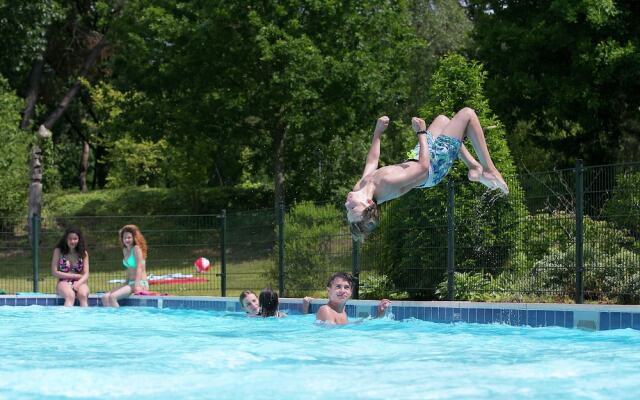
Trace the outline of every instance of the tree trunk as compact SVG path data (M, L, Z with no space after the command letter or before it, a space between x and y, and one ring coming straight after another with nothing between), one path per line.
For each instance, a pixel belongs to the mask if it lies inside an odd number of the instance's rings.
M94 153L94 172L92 184L92 189L103 188L106 184L106 179L108 172L108 168L106 163L101 162L106 153L105 147L96 143Z
M85 139L82 143L83 143L82 152L80 165L79 176L80 191L83 193L87 192L87 182L86 180L89 163L89 156L90 148L89 144Z
M42 151L37 141L32 147L30 164L31 174L31 182L29 186L28 209L28 219L27 221L30 243L37 248L38 244L33 243L32 221L34 215L41 216L42 200Z
M279 206L285 202L285 162L284 158L285 146L285 128L281 123L277 124L274 139L274 193L275 209L277 214Z
M39 92L39 88L44 64L44 59L39 57L33 64L29 76L29 87L26 96L26 106L24 111L22 120L20 125L21 129L26 130L30 127L34 116L35 108Z
M64 113L80 89L81 83L81 78L86 78L91 68L102 50L107 44L106 40L103 36L99 42L93 47L83 65L78 78L72 87L63 98L59 105L49 116L39 130L39 134L44 131L50 136L50 130ZM39 144L35 144L32 150L31 175L31 184L29 190L29 218L36 214L39 216L42 208L42 186L41 182L42 178L42 152ZM41 135L38 140L47 140L48 136ZM25 117L28 115L25 110ZM36 181L36 176L39 177Z

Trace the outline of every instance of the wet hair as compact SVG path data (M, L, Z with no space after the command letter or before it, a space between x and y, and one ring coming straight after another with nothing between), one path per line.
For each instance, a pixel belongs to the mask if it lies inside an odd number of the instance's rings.
M259 302L261 309L260 315L265 318L273 316L277 316L279 303L279 298L278 293L274 291L270 288L265 288L260 292L259 297Z
M86 246L85 242L84 237L80 229L75 227L69 227L64 231L63 235L57 243L56 248L60 249L61 254L69 254L70 250L67 243L68 236L73 233L77 235L79 239L75 249L78 255L82 258L86 253Z
M144 237L141 233L139 228L136 225L130 224L124 226L120 229L119 234L120 241L123 247L124 247L123 237L124 233L131 233L133 237L133 246L137 245L141 249L144 260L147 258L147 246L146 241Z
M353 276L347 273L343 272L336 272L330 277L327 283L327 288L331 287L334 280L338 278L342 279L348 282L351 287L353 288L354 284L354 280Z
M365 238L379 225L380 221L380 213L377 205L374 200L374 203L365 208L362 213L362 219L359 221L350 223L350 230L353 240L359 242L364 242Z
M244 290L239 296L239 300L241 307L244 307L243 300L250 294L257 295L251 290Z

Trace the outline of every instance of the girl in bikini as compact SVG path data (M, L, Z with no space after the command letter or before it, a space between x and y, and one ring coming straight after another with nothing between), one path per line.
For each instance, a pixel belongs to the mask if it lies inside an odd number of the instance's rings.
M88 288L89 270L89 256L86 250L85 242L81 230L71 227L66 229L62 237L59 241L54 250L51 263L52 275L58 279L56 290L57 294L64 298L64 306L73 306L77 297L81 307L88 307L89 286Z
M136 225L125 225L119 232L119 239L122 245L123 257L122 265L127 272L127 283L104 294L102 298L102 302L105 307L119 307L118 300L139 292L149 288L147 279L146 268L147 245L145 240L139 229Z

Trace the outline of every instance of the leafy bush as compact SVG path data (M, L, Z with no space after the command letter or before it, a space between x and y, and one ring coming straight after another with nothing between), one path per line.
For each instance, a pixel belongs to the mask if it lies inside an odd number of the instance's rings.
M332 272L350 270L350 248L351 238L349 234L340 234L343 224L341 211L330 205L317 206L310 202L302 202L293 206L285 216L285 270L286 296L303 296L315 291L324 289L328 278ZM277 281L278 273L278 266L276 262L269 274L270 278ZM274 252L278 253L277 243Z
M194 214L216 214L222 209L233 209L234 211L259 209L272 204L273 200L272 189L241 189L229 187L219 188L204 188L198 191L173 189L135 187L137 188L107 189L85 193L57 193L45 195L45 205L44 214L51 216L92 216L143 215Z
M408 293L397 290L387 275L383 275L373 271L364 271L360 273L359 288L359 299L372 299L376 300L385 298L390 299L400 299L409 297Z
M486 293L490 287L490 274L486 277L481 274L473 273L466 273L455 272L454 277L455 292L454 300L477 301L484 301L486 298ZM440 300L448 300L448 280L444 280L438 284L438 289L436 290L436 294Z
M638 271L638 255L622 248L606 251L604 249L586 248L584 252L584 267L583 280L585 299L594 300L610 299L623 303L637 303L640 299L640 294L637 290L640 286L640 271ZM564 250L554 247L551 252L541 260L535 263L531 273L536 283L535 289L542 293L554 293L561 296L574 297L576 281L575 249L571 248Z
M520 261L520 269L511 281L509 291L529 291L533 294L575 298L576 267L575 248L575 216L569 213L559 212L551 214L545 213L527 217L521 242L518 246L518 253L523 256ZM584 269L583 280L586 299L599 300L611 298L619 302L638 302L637 290L640 259L640 249L636 240L606 221L597 221L585 216L583 220L584 236Z
M616 183L612 197L605 205L603 214L622 228L628 229L637 235L640 235L640 172L620 173L616 177Z

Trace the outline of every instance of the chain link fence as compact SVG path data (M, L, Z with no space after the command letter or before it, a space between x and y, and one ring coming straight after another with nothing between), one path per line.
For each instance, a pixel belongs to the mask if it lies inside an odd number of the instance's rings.
M432 189L412 191L401 199L381 205L382 220L379 229L361 245L352 241L341 204L303 202L272 209L237 212L230 210L208 215L42 217L36 221L0 219L0 290L8 294L33 291L55 293L56 280L51 275L51 255L65 228L72 225L80 228L85 234L90 256L90 286L92 293L106 291L123 283L122 252L117 233L124 224L139 225L148 243L147 272L150 276L151 290L176 295L218 295L235 296L245 289L277 288L286 296L323 296L327 278L336 271L350 271L357 279L354 297L491 301L602 302L636 304L640 302L640 163L585 167L579 162L575 168L524 174L507 179L511 192L507 198L470 182L444 182ZM213 267L200 275L192 265L199 256L211 259Z

